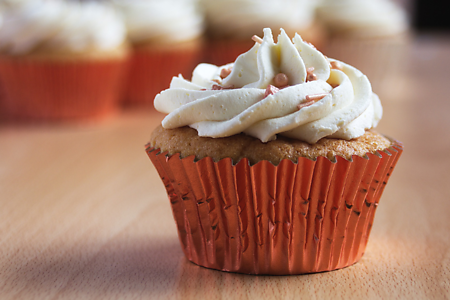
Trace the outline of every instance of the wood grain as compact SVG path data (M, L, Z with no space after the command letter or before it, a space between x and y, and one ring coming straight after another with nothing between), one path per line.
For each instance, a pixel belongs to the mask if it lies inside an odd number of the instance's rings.
M0 125L0 299L254 299L450 299L450 179L449 98L450 37L424 36L414 41L410 63L398 91L383 92L384 117L377 129L404 142L405 150L381 200L366 253L360 262L343 270L303 276L254 276L225 273L201 268L187 261L181 252L165 189L143 148L151 132L164 116L154 112L126 112L118 118L102 124L81 126L34 126Z

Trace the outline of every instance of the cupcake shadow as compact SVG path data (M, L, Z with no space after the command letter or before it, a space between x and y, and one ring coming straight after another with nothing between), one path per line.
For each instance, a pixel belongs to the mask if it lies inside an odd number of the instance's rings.
M93 243L85 243L71 247L67 245L53 245L45 251L45 256L34 248L27 251L20 251L11 258L9 265L16 271L4 272L10 275L3 290L15 294L19 291L36 295L70 295L81 298L114 295L127 291L132 294L139 293L156 295L169 290L176 282L176 275L179 263L183 256L177 239L155 239L137 238L133 240L128 239L100 245Z

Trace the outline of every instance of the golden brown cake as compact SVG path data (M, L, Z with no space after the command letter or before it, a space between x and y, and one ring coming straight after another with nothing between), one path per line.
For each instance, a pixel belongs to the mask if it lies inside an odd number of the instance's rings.
M288 138L280 137L276 140L263 143L258 139L242 133L228 137L220 138L200 137L195 129L184 127L172 129L164 129L160 124L152 133L150 140L150 145L155 148L159 148L161 152L167 152L168 155L179 153L182 158L194 155L196 160L207 157L211 157L214 161L218 161L224 158L231 158L234 163L238 162L243 158L247 158L252 165L260 161L265 160L277 165L284 159L288 159L296 163L299 157L303 157L315 160L318 156L323 156L333 161L337 155L350 160L353 155L364 156L368 153L373 153L384 150L392 145L392 141L373 131L368 131L362 136L349 141L339 139L323 138L313 145L302 141Z

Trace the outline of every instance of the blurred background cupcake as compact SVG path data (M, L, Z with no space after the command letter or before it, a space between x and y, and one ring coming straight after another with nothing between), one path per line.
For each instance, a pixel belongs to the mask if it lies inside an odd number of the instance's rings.
M4 107L3 109L4 104L4 100L2 83L1 74L0 75L0 124L3 120L4 112ZM3 23L2 11L2 7L0 4L0 29Z
M194 1L188 0L168 0L164 1L152 0L113 0L114 4L121 14L126 24L128 38L132 46L132 52L128 75L126 82L124 101L125 105L145 105L153 108L153 99L158 92L168 87L172 77L180 73L184 76L190 76L193 68L198 62L201 54L203 27L203 17L198 11Z
M401 70L403 69L407 54L407 45L410 38L409 25L406 11L395 2L388 0L322 0L317 9L318 20L326 26L328 37L324 52L328 56L340 60L345 61L359 69L371 79L373 90L377 93L392 93L400 84L398 80L402 78Z
M45 120L49 121L90 119L95 120L111 115L117 110L121 84L127 60L128 48L125 43L125 28L122 21L112 8L95 2L75 2L31 0L27 1L4 1L3 6L4 13L3 24L0 30L0 75L5 95L4 108L7 118L17 120Z
M278 35L280 28L284 28L289 36L292 38L295 32L299 33L303 39L315 45L316 47L321 48L323 39L323 29L314 20L315 9L317 0L271 0L267 1L249 0L199 0L204 11L207 27L206 33L207 37L207 46L205 50L204 61L218 65L223 65L235 61L238 55L245 52L251 48L254 44L251 38L254 34L259 32L261 36L263 28L271 28L275 36Z

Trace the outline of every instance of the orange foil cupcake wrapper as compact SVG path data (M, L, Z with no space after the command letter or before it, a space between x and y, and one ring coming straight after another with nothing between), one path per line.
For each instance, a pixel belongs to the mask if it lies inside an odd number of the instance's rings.
M51 121L87 119L92 120L100 119L114 113L118 110L123 78L127 63L126 59L108 60L101 61L61 62L0 59L0 79L3 85L3 105L5 117L11 120L46 120Z
M335 163L322 156L315 161L300 157L297 163L284 159L277 167L265 160L251 166L246 158L234 165L229 157L216 162L208 157L194 162L193 156L181 159L179 154L169 156L150 146L146 150L161 178L167 191L177 226L180 243L187 258L198 265L218 270L242 273L282 275L320 272L338 269L351 265L358 261L364 253L380 197L397 161L403 150L401 144L395 141L389 149L365 157L353 156L352 162L337 156Z

